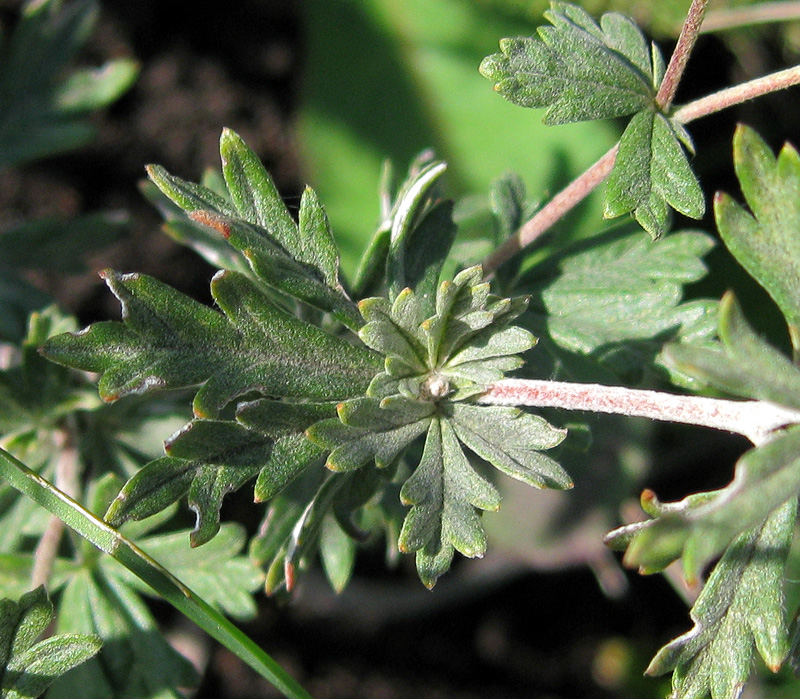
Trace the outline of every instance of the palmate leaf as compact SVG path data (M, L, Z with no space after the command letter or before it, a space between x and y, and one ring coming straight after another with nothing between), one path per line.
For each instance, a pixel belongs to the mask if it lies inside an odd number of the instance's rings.
M254 389L276 396L290 396L328 400L339 400L362 393L379 366L377 356L301 321L277 308L246 277L234 272L219 272L212 281L212 293L224 316L144 275L123 275L108 271L103 276L122 304L124 323L100 322L79 333L57 336L44 345L44 355L60 363L102 373L98 388L105 401L154 388L172 388L203 384L194 399L194 411L197 416L213 417L233 398Z
M501 43L501 53L485 58L480 71L495 83L495 89L512 102L525 107L547 107L545 122L549 124L633 115L621 139L614 167L608 181L605 198L605 216L616 217L629 212L656 239L668 230L670 207L691 218L702 218L705 208L702 190L689 164L684 147L691 149L689 136L683 127L658 108L655 98L664 73L663 60L657 46L649 43L631 20L616 13L605 13L598 24L582 9L569 3L553 2L551 10L544 14L554 26L539 28L539 38L504 39Z
M385 357L384 372L374 377L365 397L344 401L338 408L339 420L321 421L307 430L308 438L329 452L327 467L354 475L372 464L383 470L394 463L425 432L423 455L416 466L404 461L413 471L400 489L400 500L410 507L398 536L400 551L416 553L418 574L428 588L448 569L456 550L469 557L482 556L487 543L479 512L499 508L499 492L476 471L470 459L482 458L508 475L538 487L570 488L571 481L555 461L539 453L557 445L565 435L542 419L514 409L469 404L467 399L483 391L486 385L522 365L518 354L533 347L535 340L526 330L509 324L526 308L525 299L501 299L491 294L479 268L471 268L440 284L434 299L422 297L405 288L392 301L376 298L362 300L360 307L366 323L359 333L362 340ZM433 301L434 315L427 315Z
M776 158L763 140L750 128L740 124L734 137L734 162L741 187L750 212L737 203L729 195L719 194L715 200L715 217L720 234L727 247L738 261L768 292L776 302L788 323L794 347L800 346L800 246L796 232L800 227L800 206L796 194L800 185L800 157L794 148L787 143Z
M564 250L558 258L532 269L518 286L533 295L531 310L523 318L527 328L543 339L542 350L530 358L539 375L552 374L554 367L546 366L547 352L565 377L574 380L596 380L597 371L609 372L609 380L640 381L642 372L654 363L669 372L672 381L692 385L696 380L673 364L665 365L662 350L665 342L709 344L716 331L717 301L708 298L683 302L683 287L702 278L707 270L702 258L713 247L713 239L699 231L677 231L654 245L628 226L611 231Z
M294 222L268 173L253 151L232 131L224 129L220 141L223 173L229 196L225 198L205 186L191 183L171 175L159 166L148 166L148 174L156 186L194 221L217 231L229 244L242 253L259 281L323 310L332 312L339 320L355 330L361 325L361 318L354 304L345 293L338 276L338 252L325 214L315 194L309 188L303 193L298 224Z
M73 668L87 661L100 650L102 643L97 635L70 633L59 634L38 642L35 641L47 628L53 618L53 607L43 588L40 587L23 595L18 602L8 599L0 600L0 694L5 699L33 699L44 693L53 681Z
M652 103L663 69L663 62L657 48L649 44L634 23L618 13L605 13L599 26L581 7L568 3L554 1L545 16L553 26L539 28L539 38L504 39L500 45L502 53L487 57L480 66L481 73L495 83L495 89L510 101L525 107L548 107L545 122L551 124L622 116L640 111Z
M167 643L146 605L121 572L121 567L113 561L97 571L82 570L71 578L61 594L58 607L57 628L59 632L92 633L105 641L102 653L54 684L47 696L56 699L70 699L77 696L99 699L158 697L177 699L182 696L177 687L195 686L198 680L197 673L189 662Z
M241 619L252 619L256 613L256 604L253 594L263 583L263 575L249 558L241 553L247 541L246 533L241 526L234 524L224 524L214 540L199 549L186 548L186 531L175 531L164 534L157 534L136 539L137 545L167 568L209 604L227 615ZM153 594L153 590L110 558L103 558L100 563L107 572L143 594Z
M241 404L237 411L237 421L215 420L194 420L166 442L167 456L151 461L126 483L106 513L106 521L117 527L129 519L140 520L155 514L188 493L188 504L197 516L197 524L190 537L192 546L198 546L211 540L220 529L219 512L223 498L257 476L255 495L257 501L271 498L309 466L322 460L324 452L306 439L303 433L310 425L334 414L332 404L294 404L262 399Z
M736 539L716 566L690 613L695 627L662 648L648 667L647 674L658 675L672 671L673 698L678 699L701 699L710 695L712 699L736 699L751 672L752 658L756 649L770 669L775 672L780 668L790 648L784 609L783 585L785 564L793 536L797 509L796 498L792 498L767 518L764 523L743 534Z

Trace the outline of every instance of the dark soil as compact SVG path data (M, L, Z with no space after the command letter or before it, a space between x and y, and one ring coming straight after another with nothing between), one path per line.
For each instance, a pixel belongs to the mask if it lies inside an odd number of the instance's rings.
M370 698L375 699L600 698L654 696L653 684L643 691L626 679L629 660L639 673L660 644L689 627L685 606L662 580L630 577L630 589L621 600L606 599L591 573L582 569L537 574L499 569L477 587L461 567L432 592L424 591L408 569L386 574L378 555L360 562L357 587L337 601L318 584L309 584L296 603L284 609L265 599L258 619L245 628L318 699ZM303 53L302 23L298 3L287 0L175 3L156 0L104 0L102 17L84 57L93 62L117 56L135 56L142 64L141 77L127 96L95 120L100 135L95 143L73 154L0 174L0 226L49 214L67 217L103 208L126 211L131 223L130 236L90 261L95 271L104 267L148 273L201 300L208 300L208 283L213 271L194 254L174 244L159 231L161 219L137 192L145 163L158 162L174 173L194 180L205 167L218 165L218 136L223 125L235 129L256 150L287 197L299 194L303 181L292 126ZM271 697L278 694L224 649L213 646L198 697L232 699ZM84 323L118 315L118 306L94 273L87 276L38 280ZM694 132L710 141L712 154L721 148L713 122ZM790 112L773 99L763 110L788 123ZM7 14L19 3L0 0L0 10ZM715 169L707 166L712 183Z

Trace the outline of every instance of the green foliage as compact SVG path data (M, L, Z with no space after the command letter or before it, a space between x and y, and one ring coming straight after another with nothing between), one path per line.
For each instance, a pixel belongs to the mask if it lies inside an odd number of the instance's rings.
M656 675L672 671L673 696L689 699L700 699L709 695L714 699L725 699L738 696L748 677L755 649L774 673L780 668L789 650L787 627L783 605L783 587L785 563L791 543L797 512L796 499L792 498L789 502L776 509L764 522L741 535L731 544L711 575L691 611L694 628L665 646L652 661L646 672Z
M768 410L784 407L787 424L758 433L728 486L664 504L646 490L641 505L650 518L614 530L606 542L625 551L624 562L651 574L681 559L686 580L696 586L717 558L691 613L694 628L662 648L647 671L672 674L674 699L734 699L747 679L755 651L776 671L790 652L783 588L800 487L800 375L796 364L752 331L730 293L721 302L684 297L685 287L703 277L710 235L679 230L655 245L630 228L546 237L539 249L487 274L474 262L505 238L515 236L534 212L520 176L507 173L493 184L487 200L457 205L443 196L446 165L427 153L413 162L404 181L395 184L389 166L381 183L379 223L350 284L340 269L340 251L318 195L305 189L296 222L257 155L228 128L220 136L221 171L194 185L152 164L144 191L167 219L169 233L221 269L211 281L212 309L147 276L106 271L101 274L122 305L122 322L98 322L81 331L54 310L34 314L13 362L0 372L0 421L5 447L32 463L34 471L0 451L0 474L83 536L54 549L47 580L58 601L57 637L32 645L53 614L41 590L0 603L3 696L35 696L72 665L81 665L53 684L49 697L173 697L197 679L191 666L164 641L142 596L155 590L292 697L303 691L219 614L250 618L257 587L285 596L318 557L337 592L349 582L359 544L385 543L388 560L414 552L419 578L429 588L450 568L456 551L467 557L483 557L488 545L484 516L499 509L510 481L553 490L573 487L564 467L586 460L586 426L568 425L584 442L561 445L567 431L519 407L486 404L488 388L510 375L653 383L667 378L685 387L727 392ZM545 124L628 117L604 197L607 218L630 213L656 239L669 228L670 209L699 219L705 199L685 153L693 148L683 125L657 102L665 61L631 20L611 12L597 22L576 5L554 1L536 38L506 39L480 68L505 98L521 106L546 109ZM134 76L131 63L114 64L102 76L80 71L60 84L54 74L73 55L91 23L92 4L31 3L17 32L0 53L0 88L15 96L0 108L0 145L13 141L2 157L14 163L80 142L87 132L79 115L114 98ZM717 221L724 243L779 304L798 354L796 215L797 153L787 146L776 158L756 133L741 127L734 143L736 169L750 213L723 194L716 201ZM40 541L48 524L33 502L4 486L0 490L0 591L17 597L41 571ZM45 222L28 225L0 239L5 265L33 268L106 237L114 226L94 218L93 234ZM250 542L240 526L220 523L224 497L253 481L255 503L265 503L262 526ZM170 523L174 503L185 496L197 519L191 532ZM3 310L29 308L0 285L0 334L15 337ZM616 498L597 519L606 522L634 476L615 462ZM608 448L632 444L601 420L598 443ZM97 373L100 402L67 366ZM162 454L153 434L161 423L174 428ZM58 488L81 471L86 483L71 482L75 500ZM191 420L174 406L193 392ZM21 81L29 82L30 105L17 98ZM368 85L355 59L347 70ZM33 137L18 139L25 121ZM369 1L377 17L383 0Z
M769 293L781 310L789 327L793 345L796 349L800 344L800 307L797 302L800 289L800 250L795 232L800 224L800 206L795 195L800 184L800 159L796 150L788 143L776 158L761 138L750 128L740 125L734 137L734 162L741 187L750 212L748 212L728 195L720 194L715 201L715 214L720 235L737 260Z
M614 168L608 182L605 197L605 215L613 218L629 212L656 239L668 230L670 207L691 218L701 218L705 209L702 191L684 152L684 146L692 150L689 136L680 124L662 111L655 100L664 72L664 63L656 44L649 44L637 26L629 19L617 13L605 13L599 24L579 6L563 2L552 2L550 11L544 14L553 26L540 28L537 38L504 39L500 44L501 52L485 59L481 66L482 74L494 82L497 91L512 102L524 107L537 108L547 107L545 123L550 124L633 115L621 138Z
M98 10L97 3L89 1L75 2L63 7L59 0L25 3L21 20L14 33L0 45L0 169L76 148L92 139L95 130L84 118L87 113L114 101L131 86L138 73L138 65L130 59L115 59L97 69L75 69L64 78L65 71L92 30Z
M10 599L0 599L0 693L4 699L33 699L44 693L54 680L88 660L98 652L102 644L98 636L74 633L55 635L41 641L36 640L46 629L53 618L53 608L43 588L39 588L25 594L16 602Z
M673 366L665 365L660 352L666 339L703 345L715 334L717 302L705 299L682 300L684 286L702 278L707 270L701 258L714 246L710 237L698 231L680 231L667 236L656 245L643 238L639 231L619 229L567 248L527 273L518 286L534 296L531 312L525 316L526 325L537 335L548 340L546 348L557 363L564 364L568 379L589 380L580 373L602 370L627 381L638 382L644 371L654 365L668 370L673 381L684 383L694 380ZM592 359L592 366L582 368L575 363L574 354ZM533 357L532 362L538 375L545 375L547 370Z

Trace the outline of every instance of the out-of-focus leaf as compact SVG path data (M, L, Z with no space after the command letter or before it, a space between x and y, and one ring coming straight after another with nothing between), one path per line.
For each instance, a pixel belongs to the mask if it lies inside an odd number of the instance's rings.
M249 619L255 615L256 607L252 594L263 582L263 576L250 559L240 554L246 542L246 534L240 526L235 524L224 524L212 541L197 550L186 546L187 530L155 535L136 540L137 545L167 568L207 602L227 615L242 619ZM129 584L143 593L152 594L152 590L131 574L120 569L117 563L108 558L103 561Z
M101 571L91 572L85 570L71 579L59 600L57 626L58 632L94 633L104 641L104 648L97 657L84 665L79 672L71 673L55 683L47 696L59 699L70 699L77 696L87 696L98 699L116 699L120 697L163 697L167 699L180 699L178 688L194 686L199 681L193 666L166 642L149 610L134 590L130 588L117 563L111 563Z
M489 191L492 181L508 170L518 172L535 198L556 190L596 160L615 140L616 127L609 123L582 123L549 130L540 120L500 99L475 72L482 59L497 47L497 38L531 32L530 15L512 17L487 2L453 2L449 0L368 0L356 3L313 0L305 5L308 52L300 116L301 142L310 180L324 202L342 251L343 268L351 275L362 250L383 217L374 190L386 157L401 168L421 150L428 147L449 164L447 191L457 196ZM599 199L592 198L560 231L570 236L584 234L602 213ZM530 143L536 143L536 158L530 158ZM343 176L342 163L347 163L347 176Z
M600 368L628 381L639 381L642 371L654 362L668 370L673 381L684 383L694 380L672 365L665 366L660 353L665 341L692 342L701 346L710 342L716 329L716 301L701 299L682 303L683 287L702 278L707 270L702 258L714 244L706 234L696 231L676 232L653 244L635 231L620 229L566 249L552 262L531 269L518 286L534 295L530 310L522 319L526 326L543 339L540 349L549 351L558 364L576 363L575 353L591 359L591 368L572 367L576 374L567 377L576 380L599 380L595 370ZM541 363L545 355L541 350L531 357L532 363ZM535 371L551 373L551 369L540 365Z
M26 3L19 23L14 32L0 47L0 167L6 167L74 149L88 142L94 136L94 128L82 118L87 112L107 105L115 100L129 88L138 74L138 65L130 59L116 59L95 70L79 70L64 77L65 71L88 36L96 20L98 5L90 1L75 2L64 5L56 0Z
M764 287L776 302L788 323L794 347L800 346L800 245L796 233L800 226L800 205L796 193L800 187L800 157L794 148L787 144L776 157L756 132L741 124L734 135L734 164L750 213L726 194L719 194L715 201L715 217L720 234L727 247L744 268Z
M0 694L6 699L34 699L44 693L55 680L73 668L87 661L99 651L102 643L98 636L73 633L62 633L38 642L36 640L45 630L53 618L53 607L43 588L38 588L25 594L16 602L10 599L0 600Z

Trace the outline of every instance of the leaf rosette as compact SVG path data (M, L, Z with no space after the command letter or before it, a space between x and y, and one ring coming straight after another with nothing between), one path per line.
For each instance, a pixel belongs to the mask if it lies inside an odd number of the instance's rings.
M519 355L535 346L536 339L526 330L510 324L527 306L526 298L506 299L492 295L479 267L472 267L439 285L435 298L435 314L427 316L428 300L406 287L393 300L372 297L358 304L366 323L358 333L364 343L384 356L384 370L373 379L365 396L339 403L338 417L316 423L306 433L311 440L329 452L326 464L334 472L349 472L374 462L378 468L391 467L422 434L426 435L420 460L400 489L400 499L409 509L399 535L399 550L416 553L418 573L429 588L450 566L455 550L470 558L484 555L486 539L479 512L498 509L501 499L495 486L480 473L479 462L487 462L504 473L537 487L570 488L570 478L554 460L540 452L560 444L566 434L541 418L516 409L475 405L469 400L524 362Z

